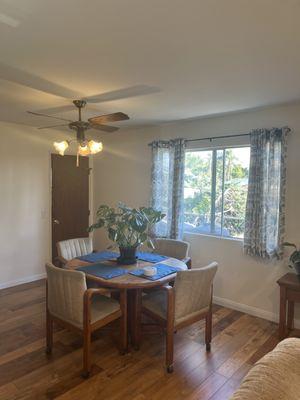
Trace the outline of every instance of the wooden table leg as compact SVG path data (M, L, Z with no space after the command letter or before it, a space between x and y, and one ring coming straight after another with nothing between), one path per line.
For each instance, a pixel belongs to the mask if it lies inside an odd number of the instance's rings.
M125 354L128 350L128 317L127 290L125 289L121 289L120 292L120 303L122 314L120 321L121 344L120 349L121 354Z
M131 340L131 342L135 350L139 350L141 335L141 319L142 293L141 289L129 289L128 292L128 323Z
M294 302L292 301L288 301L288 310L287 323L287 327L288 331L291 331L294 327Z
M279 339L281 340L285 338L286 336L286 288L282 286L280 288L280 307L279 326Z

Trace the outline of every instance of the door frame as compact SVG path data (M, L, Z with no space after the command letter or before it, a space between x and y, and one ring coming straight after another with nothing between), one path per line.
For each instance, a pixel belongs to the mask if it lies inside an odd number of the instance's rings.
M51 155L56 153L49 151L48 159L49 173L49 246L48 250L49 254L49 260L52 260L52 170ZM89 157L89 171L90 169L89 178L89 208L90 212L89 217L89 225L91 225L93 220L94 211L93 206L94 206L93 195L94 190L93 189L93 157ZM92 233L89 233L89 237L92 237ZM68 155L72 155L76 156L76 154L70 154Z

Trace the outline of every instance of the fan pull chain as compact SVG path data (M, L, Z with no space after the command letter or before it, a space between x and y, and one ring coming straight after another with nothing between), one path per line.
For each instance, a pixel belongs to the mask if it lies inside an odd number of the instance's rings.
M79 154L77 151L76 165L76 167L79 167Z

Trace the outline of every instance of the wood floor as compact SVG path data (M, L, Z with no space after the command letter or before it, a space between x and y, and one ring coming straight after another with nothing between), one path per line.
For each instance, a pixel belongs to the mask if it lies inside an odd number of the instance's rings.
M175 361L173 374L167 374L164 370L164 340L162 334L144 334L141 349L120 357L114 342L114 338L108 330L100 331L93 342L93 370L92 377L86 381L80 377L82 355L81 348L81 339L73 333L57 328L55 332L54 351L51 358L47 358L44 348L45 304L45 284L44 280L0 291L0 400L20 399L25 400L43 399L78 400L110 399L135 400L181 399L226 400L239 385L243 377L254 363L277 344L276 324L229 309L214 305L212 351L208 355L205 351L204 338L204 323L198 323L177 333L175 341Z

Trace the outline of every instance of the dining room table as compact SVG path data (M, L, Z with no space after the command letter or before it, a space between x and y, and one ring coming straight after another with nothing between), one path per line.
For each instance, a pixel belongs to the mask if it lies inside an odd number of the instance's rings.
M100 269L102 265L115 267L124 269L126 273L109 279L89 273L89 268L85 271L85 267L98 264L100 262L91 262L76 258L70 260L65 264L64 268L76 270L78 268L86 274L87 282L92 283L98 287L113 290L117 292L124 292L120 298L127 303L121 305L127 309L128 321L128 332L131 344L135 350L139 350L141 338L142 298L142 294L144 290L156 288L174 281L177 272L173 273L155 280L152 280L144 276L138 276L131 274L131 272L140 270L148 266L154 266L163 264L172 267L178 271L187 269L187 265L182 261L174 258L168 257L161 262L157 263L137 259L136 263L129 265L122 265L118 264L117 259L110 259L101 261Z

